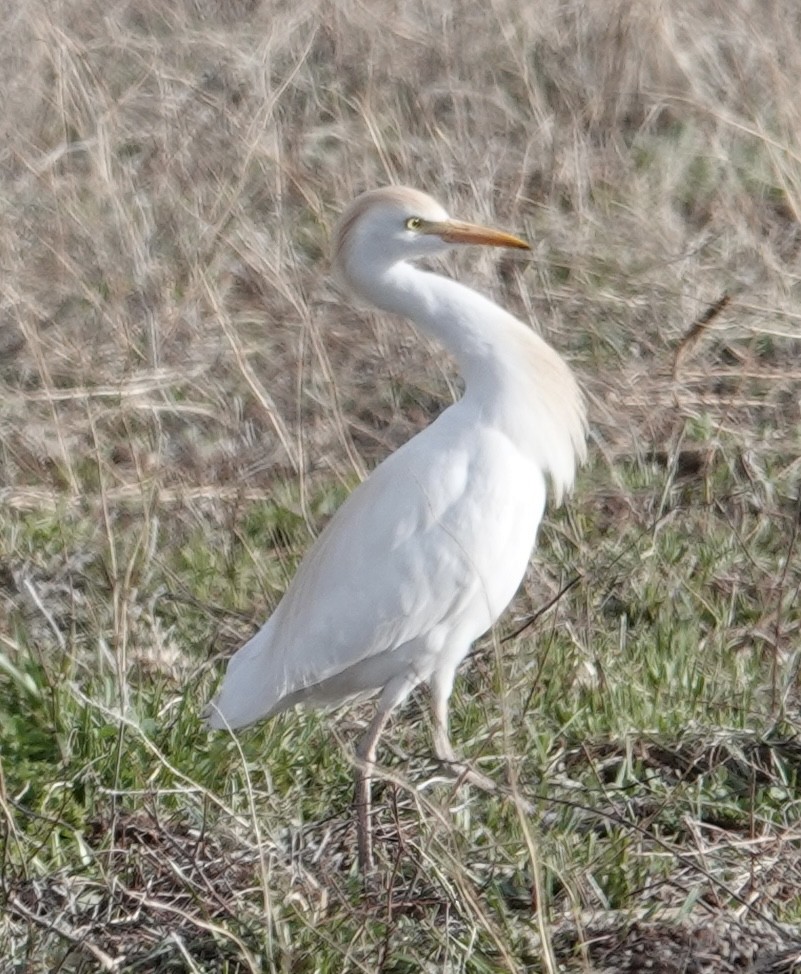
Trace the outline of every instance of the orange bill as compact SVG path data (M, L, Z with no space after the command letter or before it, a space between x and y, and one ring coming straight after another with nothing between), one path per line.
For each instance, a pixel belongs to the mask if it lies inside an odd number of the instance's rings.
M531 249L529 244L517 237L504 231L469 223L453 220L423 224L421 232L439 236L445 243L462 244L471 244L501 247L509 247L521 249Z

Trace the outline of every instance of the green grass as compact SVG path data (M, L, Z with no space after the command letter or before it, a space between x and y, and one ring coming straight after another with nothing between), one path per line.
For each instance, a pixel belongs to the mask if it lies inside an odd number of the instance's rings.
M31 580L8 610L0 691L6 831L4 851L8 949L15 949L14 930L27 926L28 948L45 963L89 970L94 962L48 925L56 915L63 928L94 932L91 942L134 951L124 969L186 970L185 952L200 969L242 970L249 951L255 964L305 970L361 969L385 955L389 971L428 959L473 972L539 964L531 898L547 897L548 914L685 911L712 897L720 908L738 909L744 875L798 831L798 749L792 725L797 678L792 666L777 667L761 597L780 576L790 541L786 520L755 508L730 466L704 471L708 482L682 481L662 463L631 463L618 466L615 486L598 463L584 473L579 498L593 485L605 508L623 499L638 514L612 536L590 500L555 519L543 539L540 562L553 572L579 570L583 577L532 630L509 643L481 647L453 696L453 736L478 765L502 781L512 768L517 788L540 812L528 821L508 802L439 783L429 756L424 700L412 702L396 720L381 762L390 777L377 794L381 896L365 901L355 866L349 761L354 729L326 715L288 714L235 740L202 732L196 714L216 678L213 653L231 648L249 631L242 608L275 600L273 574L288 571L307 542L305 522L287 506L260 502L244 505L231 518L207 516L204 534L192 516L171 517L167 543L156 540L145 560L140 539L115 532L113 558L96 524L61 510L48 516L13 513L3 521L4 588L15 587L23 564ZM789 877L769 916L791 924L798 920L801 901ZM25 889L38 890L41 928L19 907ZM782 603L778 627L798 626L798 605ZM95 549L95 555L72 568L80 550ZM121 922L136 907L139 923Z
M121 972L641 972L644 955L660 974L694 970L700 937L714 965L778 971L801 937L799 655L801 616L797 220L801 208L797 82L801 66L791 4L734 3L723 27L707 7L578 2L381 8L369 23L360 7L275 3L112 3L84 0L52 8L17 1L2 11L3 155L0 202L0 960L2 974ZM504 786L503 798L455 786L432 761L426 693L414 694L383 739L375 791L378 875L367 888L356 871L351 757L371 704L334 713L292 712L235 737L204 731L198 718L230 655L273 610L309 544L362 475L450 403L460 383L443 357L404 326L334 295L325 265L334 217L356 192L391 180L429 188L457 215L501 224L533 241L532 260L477 254L455 257L445 268L530 321L572 362L591 403L590 459L565 509L550 511L531 570L512 608L461 669L451 704L453 742L468 759Z

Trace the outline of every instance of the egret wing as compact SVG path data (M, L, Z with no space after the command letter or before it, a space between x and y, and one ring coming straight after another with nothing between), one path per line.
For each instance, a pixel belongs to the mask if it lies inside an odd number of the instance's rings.
M306 555L279 606L261 630L232 658L219 695L211 708L210 723L226 723L235 728L282 709L280 701L303 688L319 684L364 659L414 640L446 618L464 592L465 565L463 548L449 535L449 522L466 494L469 472L466 452L457 450L427 451L425 440L438 441L433 425L386 460L349 496Z

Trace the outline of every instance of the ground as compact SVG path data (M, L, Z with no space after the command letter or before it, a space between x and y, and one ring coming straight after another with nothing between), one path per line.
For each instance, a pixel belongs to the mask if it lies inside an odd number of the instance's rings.
M3 87L0 248L0 970L14 972L382 971L783 972L801 970L801 836L799 646L801 631L799 281L801 182L801 14L790 0L649 4L628 0L462 3L92 0L51 3L7 0L0 13ZM309 542L364 473L459 396L453 364L403 322L354 306L329 278L327 256L335 217L357 192L395 181L429 190L460 218L498 225L531 240L532 255L466 251L439 265L528 321L566 357L588 393L591 455L567 504L550 509L530 571L514 605L461 669L451 708L455 746L504 788L498 797L455 786L432 760L425 692L398 713L379 753L376 878L365 886L355 866L351 754L370 703L334 713L292 712L236 737L205 732L198 718L230 655L273 609Z

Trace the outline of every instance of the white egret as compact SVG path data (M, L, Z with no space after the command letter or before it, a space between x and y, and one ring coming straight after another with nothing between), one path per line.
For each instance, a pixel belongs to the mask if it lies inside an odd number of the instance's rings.
M490 628L517 591L533 549L546 500L546 477L558 503L573 484L577 462L584 458L586 421L583 397L566 362L526 325L471 288L408 263L465 244L529 249L524 241L501 231L453 220L432 197L410 188L390 187L363 193L345 210L335 231L333 263L340 279L358 296L384 310L405 316L444 345L457 361L466 385L463 396L425 429L382 462L345 501L307 553L277 608L259 632L232 657L219 692L204 713L211 728L240 728L301 703L334 705L367 693L379 693L376 713L357 749L356 796L359 864L364 873L373 867L370 825L370 776L379 737L391 713L420 682L429 684L433 714L435 754L445 764L457 761L449 738L447 709L456 669L476 639Z

